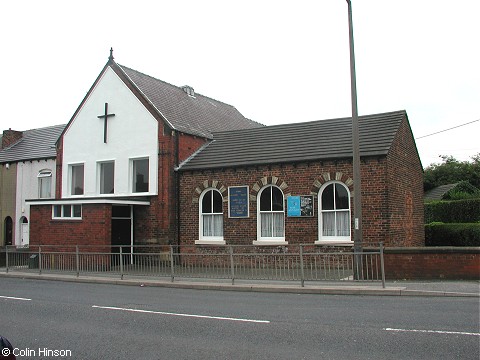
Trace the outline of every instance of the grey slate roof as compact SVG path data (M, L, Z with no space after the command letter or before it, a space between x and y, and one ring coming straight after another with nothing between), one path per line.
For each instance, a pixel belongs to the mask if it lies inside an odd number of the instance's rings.
M56 157L56 153L55 144L58 138L61 134L65 126L66 125L57 125L48 127L28 130L24 131L21 139L15 143L8 147L0 150L0 163L6 163L31 160L54 158Z
M333 159L352 158L352 123L351 118L340 118L327 120L271 126L261 128L215 133L214 140L180 165L179 170L183 171L271 164ZM407 120L407 115L405 111L392 112L359 117L360 151L360 156L380 156L388 153L396 133L402 121Z
M442 200L444 195L449 191L454 188L459 184L457 183L452 184L442 185L425 192L424 196L424 200L427 201L438 201Z
M124 66L117 64L129 78L175 130L182 132L207 138L212 138L214 132L235 130L249 128L257 128L263 126L257 122L247 119L234 107L214 99L195 93L194 97L190 96L180 87L175 86Z

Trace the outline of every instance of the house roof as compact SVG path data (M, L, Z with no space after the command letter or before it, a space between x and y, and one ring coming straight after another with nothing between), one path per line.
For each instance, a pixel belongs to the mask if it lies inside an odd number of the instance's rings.
M56 158L56 152L55 143L66 125L58 125L53 126L28 130L24 131L21 139L8 147L0 150L0 163L14 162L32 160L51 158Z
M454 188L458 185L458 183L455 183L451 184L441 185L430 190L425 192L424 197L424 201L438 201L442 200L444 195L449 191Z
M236 130L248 128L257 128L263 126L259 123L246 118L233 106L197 93L190 95L181 87L175 86L122 65L117 64L120 68L167 122L173 129L181 132L208 138L213 138L213 132L232 130Z
M178 169L183 171L271 164L301 162L319 160L352 158L352 122L351 117L273 126L235 131L214 133L214 140L180 165ZM363 116L359 116L360 156L378 156L387 155L401 122L408 119L404 110L393 112Z

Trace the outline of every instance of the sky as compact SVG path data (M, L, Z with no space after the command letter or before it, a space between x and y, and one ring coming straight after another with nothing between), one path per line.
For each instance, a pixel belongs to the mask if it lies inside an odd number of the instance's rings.
M347 2L343 0L250 0L236 1L214 0L149 1L101 0L64 1L56 0L9 0L0 3L0 67L2 71L0 91L0 121L3 129L26 130L68 122L107 61L111 46L116 62L177 86L190 85L199 93L235 106L244 116L267 125L301 122L351 116L351 105ZM480 0L352 0L359 116L406 109L423 166L441 162L440 155L450 155L463 162L480 152L480 20ZM437 135L425 136L454 127Z

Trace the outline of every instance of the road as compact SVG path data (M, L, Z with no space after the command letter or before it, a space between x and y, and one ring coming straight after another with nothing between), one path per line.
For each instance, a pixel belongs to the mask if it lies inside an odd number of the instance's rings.
M54 354L74 359L361 359L479 359L479 298L348 296L281 294L196 290L131 286L91 284L0 278L0 334L8 338L17 349L18 359L54 359L43 355Z

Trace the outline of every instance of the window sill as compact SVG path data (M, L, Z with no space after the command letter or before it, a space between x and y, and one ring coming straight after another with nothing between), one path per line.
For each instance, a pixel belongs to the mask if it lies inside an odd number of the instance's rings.
M253 245L268 246L270 245L271 246L288 245L288 242L284 240L255 240L254 242L253 240Z
M223 240L209 240L203 239L201 240L195 240L195 245L224 245L227 243Z
M315 245L330 245L341 246L350 247L354 245L354 242L350 240L319 240L314 242Z

